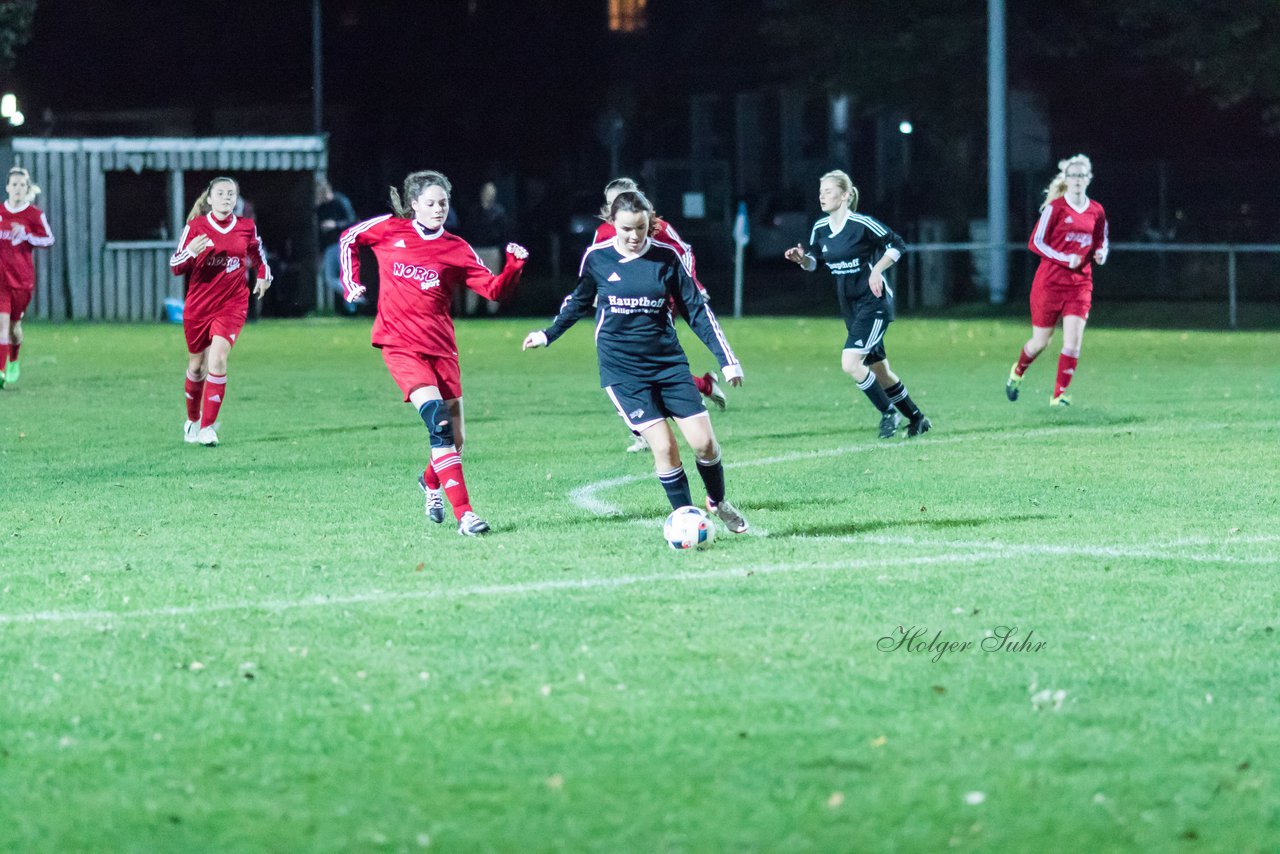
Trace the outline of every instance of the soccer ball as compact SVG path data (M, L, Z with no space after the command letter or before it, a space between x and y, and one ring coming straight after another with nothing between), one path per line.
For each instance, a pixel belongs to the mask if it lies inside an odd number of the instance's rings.
M684 506L673 511L667 518L663 526L664 536L669 546L674 550L705 549L711 546L715 538L715 526L704 511L694 506Z

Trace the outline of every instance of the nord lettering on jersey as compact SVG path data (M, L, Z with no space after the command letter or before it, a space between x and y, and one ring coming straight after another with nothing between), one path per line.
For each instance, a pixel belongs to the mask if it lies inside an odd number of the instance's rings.
M608 299L611 307L630 308L663 308L666 304L666 300L644 297L622 297L614 295L609 295Z
M422 290L427 290L440 285L439 274L437 270L420 266L401 263L393 263L393 276L418 281Z
M228 272L233 272L239 269L241 265L241 260L238 256L217 255L213 255L208 257L204 263L206 266L225 267Z
M1077 243L1084 247L1091 246L1093 241L1092 235L1087 233L1071 232L1064 236L1065 241L1069 243Z

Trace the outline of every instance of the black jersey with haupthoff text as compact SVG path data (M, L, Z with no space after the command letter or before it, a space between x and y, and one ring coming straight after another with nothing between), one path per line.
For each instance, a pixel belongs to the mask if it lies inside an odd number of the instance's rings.
M882 223L872 217L857 213L849 213L839 231L833 231L829 215L817 220L811 231L807 251L834 274L838 301L843 315L849 316L855 303L864 300L883 302L888 321L893 319L893 292L887 283L881 298L874 297L869 286L870 270L890 247L905 254L905 244L900 236Z
M723 367L739 365L717 320L679 257L670 247L647 240L638 256L626 259L610 240L594 244L584 253L577 287L564 301L558 315L544 331L550 345L595 306L596 324L595 331L601 386L679 378L689 374L688 361L680 345L668 305L669 296L687 309L688 323Z

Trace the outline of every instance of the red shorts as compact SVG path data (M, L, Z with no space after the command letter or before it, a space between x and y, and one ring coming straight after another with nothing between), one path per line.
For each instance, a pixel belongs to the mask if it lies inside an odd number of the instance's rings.
M1057 288L1040 284L1037 280L1033 282L1030 299L1030 307L1032 326L1053 329L1060 317L1069 315L1080 317L1087 320L1091 306L1091 287L1077 288Z
M443 400L462 398L459 362L456 356L443 356L422 354L410 350L390 347L381 347L382 355L394 381L404 394L404 400L409 401L410 393L419 387L436 386Z
M183 324L189 353L194 354L202 352L208 348L214 336L220 336L234 344L245 323L247 315L247 308L243 306L227 306L207 316L197 316L184 312Z
M33 289L19 288L13 288L0 283L0 314L6 314L10 315L11 322L16 322L21 320L33 296Z

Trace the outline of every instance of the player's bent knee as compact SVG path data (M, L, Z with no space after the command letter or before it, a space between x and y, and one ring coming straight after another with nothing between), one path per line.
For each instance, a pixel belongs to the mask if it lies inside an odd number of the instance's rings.
M429 432L431 448L439 448L455 445L455 440L452 420L443 401L438 399L431 399L424 402L419 408L419 413Z

